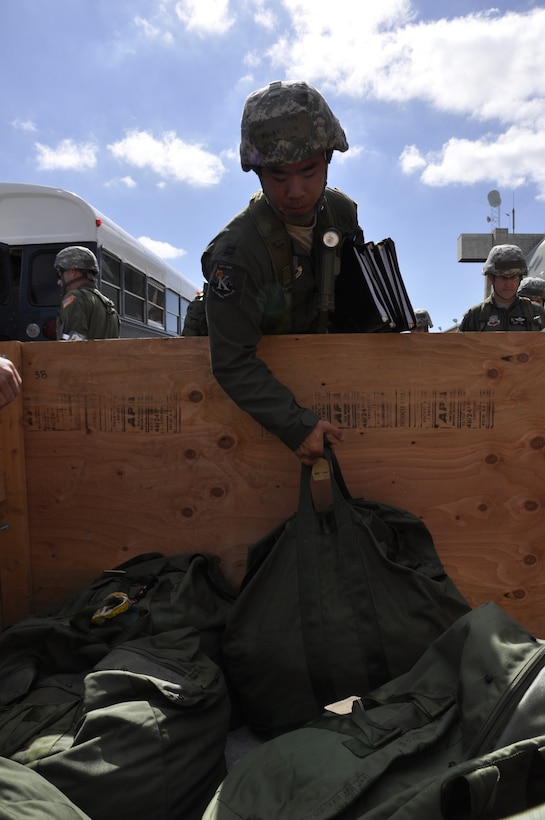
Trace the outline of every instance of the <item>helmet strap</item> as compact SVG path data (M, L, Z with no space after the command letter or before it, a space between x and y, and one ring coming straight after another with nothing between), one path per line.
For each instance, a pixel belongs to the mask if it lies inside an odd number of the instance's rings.
M64 279L64 275L65 271L64 270L59 273L59 278L61 282L61 287L62 295L65 295L67 291L71 290L71 286L75 284L84 280L87 281L91 281L89 276L85 275L82 271L82 275L71 280L67 283Z

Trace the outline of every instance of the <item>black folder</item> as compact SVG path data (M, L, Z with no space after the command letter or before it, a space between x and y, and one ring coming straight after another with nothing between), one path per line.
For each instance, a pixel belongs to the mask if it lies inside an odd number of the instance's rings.
M414 312L401 274L394 242L390 237L377 243L369 242L356 245L346 241L342 251L340 272L335 281L335 308L331 315L329 327L330 332L345 333L402 332L409 331L416 323Z

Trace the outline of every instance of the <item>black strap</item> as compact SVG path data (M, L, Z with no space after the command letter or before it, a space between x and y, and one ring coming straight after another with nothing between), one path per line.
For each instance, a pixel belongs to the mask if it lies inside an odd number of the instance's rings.
M355 518L351 506L351 499L346 488L334 450L325 442L324 453L330 468L333 505L338 534L339 556L344 566L344 580L351 598L353 611L358 614L361 626L357 631L359 639L362 661L365 665L365 671L371 690L389 679L389 670L378 618L378 612L383 603L375 600L371 583L373 572L368 562L367 549L376 540L370 528L363 532L365 524L361 519L361 513L358 517L359 533L356 527ZM364 537L371 544L361 544ZM342 485L338 484L341 477Z
M370 582L370 571L351 509L351 498L332 447L325 443L324 453L329 465L333 504L333 510L337 534L338 567L339 579L351 601L352 610L360 622L357 632L359 638L362 668L362 680L368 679L368 688L374 688L389 678L389 671L378 622L377 611ZM302 464L299 505L297 513L297 554L300 604L303 641L309 674L317 702L323 706L337 698L330 672L331 665L335 663L335 647L327 647L322 601L318 515L314 507L310 485L312 469ZM331 657L331 664L324 664L324 657Z
M262 191L252 195L249 205L249 212L259 233L266 245L279 281L284 292L287 305L286 331L288 330L291 320L292 299L293 255L290 237L284 224L273 211ZM335 192L329 193L324 199L320 222L320 230L337 227L334 212L329 203L327 196L335 196L343 215L348 212L348 200L344 196L338 197ZM332 249L321 247L318 262L321 271L324 266L333 270L333 281L340 270L340 258L341 242L338 248ZM320 309L317 328L318 334L327 332L329 316L334 311L334 288L330 288L332 303L325 309ZM320 286L324 285L320 280Z
M285 226L273 211L261 191L252 196L249 205L249 212L259 233L265 242L267 247L280 283L285 292L289 292L292 286L293 258L290 238Z
M301 471L299 504L296 517L297 523L297 556L300 615L303 643L309 676L316 702L322 707L337 699L329 665L323 663L324 653L328 651L325 643L324 614L322 604L322 590L318 543L318 526L310 486L312 471L310 466L302 464Z

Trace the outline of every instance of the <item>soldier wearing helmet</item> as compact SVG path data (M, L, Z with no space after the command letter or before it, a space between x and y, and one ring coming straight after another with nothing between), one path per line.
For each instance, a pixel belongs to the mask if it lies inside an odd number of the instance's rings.
M418 308L414 310L415 318L416 321L414 326L411 330L412 333L427 333L433 326L429 312L427 310Z
M300 406L290 389L278 381L255 353L262 334L306 334L326 331L328 314L321 284L329 271L339 272L341 247L348 237L364 237L358 225L356 203L344 194L327 186L327 171L334 150L344 152L349 148L343 129L322 95L306 82L275 82L248 95L242 112L240 158L243 171L255 171L262 187L243 211L233 218L209 244L202 257L203 274L208 283L206 305L212 369L221 386L241 408L286 444L306 464L312 464L323 452L324 434L342 440L341 430L309 409Z
M54 266L62 292L62 298L57 317L57 339L75 341L119 337L119 316L113 302L96 288L96 277L99 271L97 260L92 250L82 246L69 246L60 251L55 258Z
M523 296L529 298L531 301L543 306L545 301L545 280L541 274L538 276L523 278L520 284L517 292L519 296Z
M483 267L483 273L487 278L491 288L491 293L481 304L474 306L467 311L457 329L462 332L470 331L538 331L545 328L545 309L517 292L522 279L527 273L527 264L523 252L517 245L501 244L492 248Z

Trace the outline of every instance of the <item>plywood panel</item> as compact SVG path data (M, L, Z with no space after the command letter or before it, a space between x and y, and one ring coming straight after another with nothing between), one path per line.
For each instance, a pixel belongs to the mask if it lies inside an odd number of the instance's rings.
M144 551L207 550L221 555L227 573L237 581L242 575L247 546L296 510L300 467L292 453L238 409L219 388L210 372L207 338L102 341L73 344L23 344L24 422L31 558L35 606L74 589L101 571ZM329 416L343 428L345 439L336 449L351 494L395 504L420 515L429 527L446 568L473 604L493 599L526 624L545 634L544 518L545 460L544 398L545 334L496 333L281 337L264 338L259 352L278 377L291 386L301 403Z
M6 625L27 613L32 604L32 590L26 485L26 472L22 415L23 399L20 395L14 402L0 410L0 597L1 609L0 626ZM2 343L0 352L5 353L21 372L21 343Z

